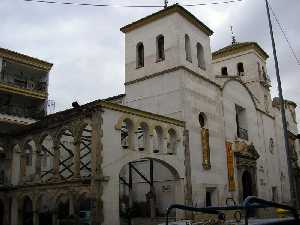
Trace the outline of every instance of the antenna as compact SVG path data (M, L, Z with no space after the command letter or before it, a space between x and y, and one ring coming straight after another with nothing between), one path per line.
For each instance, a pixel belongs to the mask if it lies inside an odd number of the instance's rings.
M164 0L164 8L165 10L168 6L168 0Z
M233 26L230 26L232 37L232 45L237 43L236 40L236 38L233 32Z

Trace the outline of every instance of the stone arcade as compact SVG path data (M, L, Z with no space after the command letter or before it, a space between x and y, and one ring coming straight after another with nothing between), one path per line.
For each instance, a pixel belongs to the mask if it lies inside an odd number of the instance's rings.
M120 29L125 35L125 94L81 105L73 104L74 108L45 116L45 107L47 96L48 77L52 64L5 49L0 49L0 135L0 225L66 224L73 222L92 224L124 224L130 210L134 224L147 224L147 218L157 219L163 216L167 207L173 203L203 206L224 206L227 198L232 198L238 203L251 194L265 199L286 203L292 201L289 192L289 181L278 98L271 100L270 81L266 69L267 54L256 42L235 43L211 53L210 38L213 32L188 11L179 5L173 5L126 26ZM285 103L295 182L299 191L299 142L295 110L296 104L286 99ZM184 213L177 211L171 216L183 219Z

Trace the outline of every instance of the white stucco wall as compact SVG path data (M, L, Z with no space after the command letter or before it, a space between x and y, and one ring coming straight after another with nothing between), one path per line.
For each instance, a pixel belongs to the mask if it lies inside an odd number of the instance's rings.
M120 130L116 130L115 126L118 122L118 121L124 114L120 112L107 109L104 110L103 117L103 163L102 167L104 176L108 177L110 181L104 184L104 192L102 197L104 204L104 215L110 215L105 217L105 224L118 224L119 220L119 175L122 168L130 162L139 160L145 158L151 158L161 160L168 164L176 170L182 180L180 183L181 194L176 197L176 203L184 203L184 197L183 193L184 187L185 170L184 163L183 133L183 127L179 127L172 125L176 130L180 141L178 142L177 149L177 153L173 155L169 155L165 153L153 153L150 146L149 151L140 151L136 149L123 149L120 142L120 137L121 133ZM163 122L162 126L167 127L171 125L165 124ZM158 121L153 121L160 124Z
M125 83L142 77L153 74L178 66L185 66L196 72L206 76L211 73L212 68L211 65L211 57L210 40L208 36L189 22L178 13L173 13L143 26L125 34ZM156 37L161 34L164 35L165 55L165 60L156 63ZM136 45L140 42L144 43L144 67L136 69ZM204 53L206 65L206 71L198 67L196 45L198 41L204 48ZM191 43L192 63L186 60L185 47L185 34L189 35ZM177 25L181 23L181 27Z

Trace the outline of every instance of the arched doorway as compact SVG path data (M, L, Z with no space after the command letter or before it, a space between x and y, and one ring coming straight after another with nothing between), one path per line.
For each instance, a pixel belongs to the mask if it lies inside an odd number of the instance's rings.
M23 200L22 217L23 225L33 225L33 205L31 200L27 195L26 198L25 196Z
M70 210L70 201L67 195L65 194L63 195L62 195L58 198L57 203L56 210L57 208L57 214L58 224L60 225L64 225L69 224Z
M92 222L92 202L91 198L88 197L87 194L83 194L79 199L79 221L81 225L90 225Z
M4 225L4 205L1 199L0 200L0 225Z
M243 200L249 196L252 196L253 195L252 186L252 180L251 175L247 170L245 171L244 172L242 176L243 193Z
M39 223L41 225L52 225L53 212L52 209L52 202L47 195L43 195L39 198L38 205L38 210L37 208Z
M177 170L164 161L151 158L146 158L130 162L121 169L119 176L119 206L120 224L129 224L130 219L133 224L146 224L156 217L165 217L166 209L172 204L177 203L181 203L179 199L184 195L181 186L182 186L179 174L178 174ZM175 217L176 214L175 210L171 216Z

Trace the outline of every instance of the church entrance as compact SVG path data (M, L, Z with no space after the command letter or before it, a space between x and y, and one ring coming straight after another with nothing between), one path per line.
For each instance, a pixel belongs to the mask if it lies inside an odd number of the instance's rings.
M248 196L252 196L253 195L252 188L252 180L251 175L247 170L243 172L242 178L243 194L243 200L247 198Z
M237 176L239 195L239 200L240 204L249 196L257 196L257 187L256 168L257 166L256 162L259 157L259 155L253 145L240 144L240 150L236 152L235 151L235 156L237 168Z

